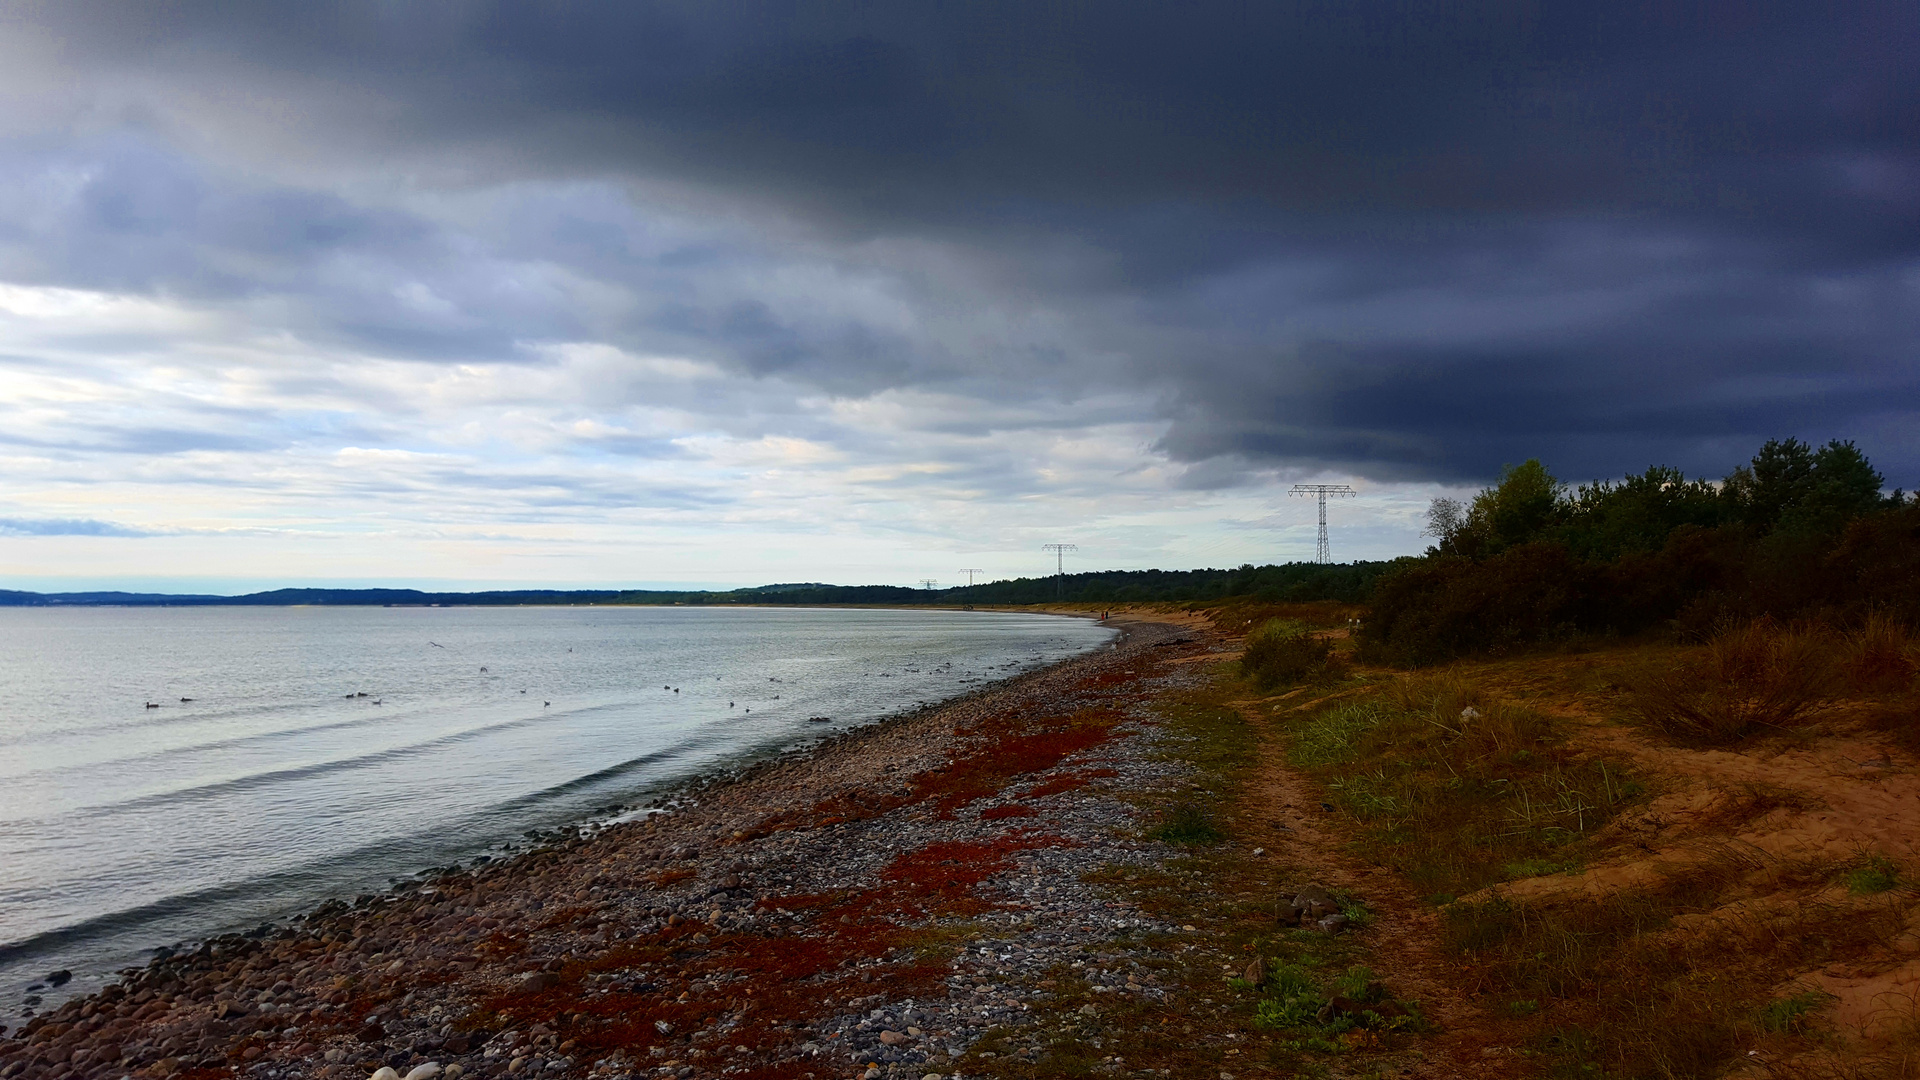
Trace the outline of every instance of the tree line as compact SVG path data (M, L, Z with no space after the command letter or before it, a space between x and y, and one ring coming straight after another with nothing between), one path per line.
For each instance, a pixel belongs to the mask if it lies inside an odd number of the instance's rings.
M1851 441L1833 441L1819 447L1787 438L1767 442L1750 460L1719 481L1688 477L1679 469L1658 465L1639 475L1569 488L1536 459L1514 467L1467 503L1437 498L1428 511L1427 533L1435 542L1423 557L1403 560L1377 582L1362 639L1362 648L1378 658L1424 664L1584 634L1629 634L1663 626L1698 634L1733 620L1763 616L1849 621L1876 607L1909 621L1920 621L1920 501L1884 487L1884 478Z

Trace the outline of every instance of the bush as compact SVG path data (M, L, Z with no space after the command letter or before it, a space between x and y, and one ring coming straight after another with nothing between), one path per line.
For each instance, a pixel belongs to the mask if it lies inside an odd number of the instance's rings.
M1784 628L1764 618L1717 633L1703 648L1671 667L1645 671L1629 678L1629 709L1643 722L1682 743L1697 745L1730 745L1765 731L1782 731L1803 718L1830 697L1835 684L1837 643L1828 631Z
M1331 641L1314 635L1305 625L1292 620L1274 619L1263 624L1246 638L1241 664L1242 673L1263 689L1269 689L1328 677L1338 672L1340 666L1334 658Z

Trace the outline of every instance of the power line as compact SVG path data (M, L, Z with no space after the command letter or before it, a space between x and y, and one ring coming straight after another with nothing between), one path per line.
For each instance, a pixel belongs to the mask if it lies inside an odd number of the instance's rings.
M1063 561L1064 553L1068 551L1077 551L1077 545L1069 543L1049 543L1042 546L1044 550L1053 551L1056 555L1057 566L1056 571L1056 600L1062 599L1063 591Z
M1337 498L1358 496L1349 485L1297 484L1288 492L1292 496L1316 495L1318 500L1318 540L1315 563L1328 565L1331 561L1327 527L1326 502L1329 495Z

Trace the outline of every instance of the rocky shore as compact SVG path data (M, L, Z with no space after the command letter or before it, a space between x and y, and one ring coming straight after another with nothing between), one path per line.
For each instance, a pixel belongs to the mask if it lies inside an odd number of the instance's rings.
M412 1077L955 1077L955 1062L989 1031L1010 1056L1038 1053L1039 1041L1023 1037L1067 970L1101 1001L1166 1001L1139 936L1172 953L1202 947L1086 879L1162 863L1171 851L1143 837L1132 798L1183 786L1185 765L1156 749L1149 697L1197 677L1187 660L1214 647L1189 628L1136 622L1115 647L1018 679L957 703L867 728L816 749L690 789L660 814L564 838L512 859L443 873L391 894L328 904L290 927L256 936L228 936L158 961L91 997L74 1000L0 1037L0 1079ZM1075 1012L1094 1025L1103 1006L1090 1001Z

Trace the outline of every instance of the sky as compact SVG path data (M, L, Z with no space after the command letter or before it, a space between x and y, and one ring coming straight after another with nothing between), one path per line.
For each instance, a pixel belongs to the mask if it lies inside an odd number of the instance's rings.
M1415 554L1428 499L1469 494L1531 456L1574 483L1670 464L1718 478L1772 437L1854 439L1895 486L1920 487L1920 10L1911 0L1625 4L1615 0L1278 0L1272 3L949 3L19 2L0 0L0 587L236 591L292 585L711 587L790 581L942 585L1051 571L1043 543L1074 543L1067 569L1226 566L1312 558L1316 507L1293 483L1350 483L1360 494L1328 506L1335 560Z

